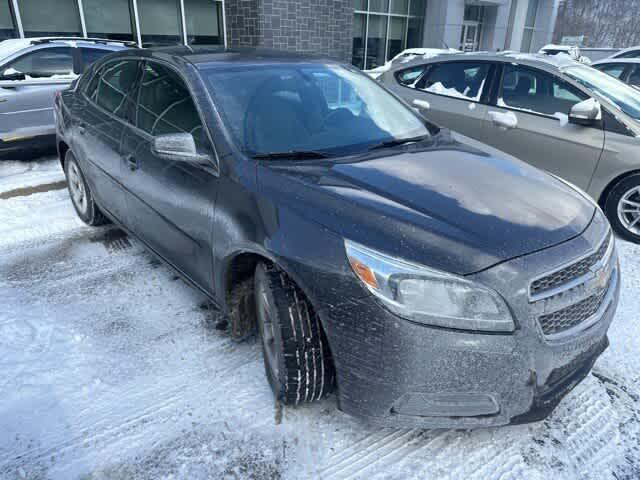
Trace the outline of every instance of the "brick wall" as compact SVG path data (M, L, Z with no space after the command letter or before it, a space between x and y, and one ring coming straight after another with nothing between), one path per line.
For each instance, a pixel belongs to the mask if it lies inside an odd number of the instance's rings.
M227 26L229 46L257 46L308 53L324 54L347 62L351 62L353 9L351 0L226 0Z

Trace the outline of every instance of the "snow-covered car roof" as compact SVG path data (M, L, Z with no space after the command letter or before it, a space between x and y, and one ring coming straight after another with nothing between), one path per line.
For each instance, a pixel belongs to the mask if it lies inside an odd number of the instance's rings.
M492 61L511 61L514 63L528 64L532 66L545 67L549 70L560 70L572 66L581 65L583 64L575 60L569 55L562 53L555 55L535 54L511 52L499 52L495 53L483 52L470 52L468 53L451 53L446 55L446 60L469 60ZM400 63L397 62L387 70L395 72L407 68L424 63L430 63L440 59L433 56L429 58L415 57L406 62Z
M410 62L416 59L427 59L446 54L462 53L458 50L454 49L418 48L411 48L409 49L405 49L383 65L372 69L365 70L366 73L376 78L380 75L396 65Z

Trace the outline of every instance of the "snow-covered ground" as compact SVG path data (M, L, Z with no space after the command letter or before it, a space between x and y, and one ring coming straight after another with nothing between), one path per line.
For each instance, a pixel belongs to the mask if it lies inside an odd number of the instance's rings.
M372 429L337 411L334 398L298 409L276 407L263 372L261 351L256 341L237 344L215 328L217 320L202 297L144 251L140 245L113 228L91 229L77 220L65 190L56 189L63 178L55 159L28 163L0 163L0 193L13 192L0 198L0 479L257 479L342 478L425 479L639 479L640 471L640 337L637 325L640 308L640 246L619 242L623 274L623 291L619 312L610 332L611 346L597 363L593 373L563 401L550 418L537 424L473 431ZM52 183L51 191L22 195L22 188Z

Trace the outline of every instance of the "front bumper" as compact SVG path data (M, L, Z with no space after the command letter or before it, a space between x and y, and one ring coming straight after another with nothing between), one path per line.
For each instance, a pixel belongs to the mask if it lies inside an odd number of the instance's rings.
M377 425L440 428L467 428L495 426L536 421L548 416L566 394L586 377L597 358L608 347L607 331L616 311L620 288L617 258L611 258L615 265L605 298L595 320L559 339L549 340L540 330L537 317L540 313L531 302L528 293L531 279L593 249L605 235L608 225L604 219L597 218L582 236L556 247L507 262L472 277L495 289L507 299L518 325L514 334L482 334L426 326L410 322L390 313L369 296L336 307L326 306L320 309L333 350L337 373L339 406L341 410Z

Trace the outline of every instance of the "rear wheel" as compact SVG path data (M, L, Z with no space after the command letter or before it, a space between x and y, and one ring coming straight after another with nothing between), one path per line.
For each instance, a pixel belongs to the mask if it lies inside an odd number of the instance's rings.
M87 224L92 226L96 226L104 224L108 222L107 218L104 216L95 203L89 186L81 170L73 153L69 150L65 156L65 172L67 180L68 188L73 205L79 217Z
M328 344L321 327L318 316L301 290L284 273L273 267L260 263L256 269L254 280L257 324L263 350L266 374L276 398L286 404L291 405L318 400L332 391L334 382L334 371Z
M620 181L611 191L605 203L605 212L614 230L623 238L629 241L640 243L640 174L635 174L627 177Z

